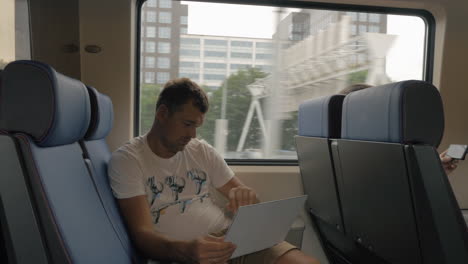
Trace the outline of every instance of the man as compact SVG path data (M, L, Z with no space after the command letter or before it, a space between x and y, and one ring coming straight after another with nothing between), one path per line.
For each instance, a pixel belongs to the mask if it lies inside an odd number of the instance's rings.
M447 175L451 174L457 167L459 161L454 159L449 156L446 155L448 150L446 150L440 154L440 157L442 165ZM374 86L363 83L357 83L344 88L340 92L339 90L338 94L348 95L349 93L361 90L373 87Z
M197 84L185 78L168 81L157 100L155 119L151 130L145 135L133 139L113 153L108 169L111 185L132 238L137 248L147 257L153 259L176 261L183 263L268 263L319 263L314 259L307 256L293 246L285 242L268 249L228 261L237 246L223 240L222 232L231 224L222 210L212 202L208 186L214 187L230 201L225 207L233 213L241 206L259 202L256 193L236 178L221 156L206 142L196 139L196 131L203 123L205 114L208 110L208 101L205 93Z

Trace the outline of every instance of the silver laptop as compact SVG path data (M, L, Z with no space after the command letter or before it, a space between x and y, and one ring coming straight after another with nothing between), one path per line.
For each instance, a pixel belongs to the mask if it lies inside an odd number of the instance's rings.
M231 258L233 258L258 251L274 246L284 240L292 224L299 213L299 210L304 206L307 195L296 197L272 201L245 206L240 207L235 215L232 223L226 235L225 241L231 242L237 245L237 247Z

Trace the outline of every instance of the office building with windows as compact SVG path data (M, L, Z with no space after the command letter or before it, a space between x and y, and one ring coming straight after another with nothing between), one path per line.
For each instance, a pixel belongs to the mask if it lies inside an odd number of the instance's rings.
M178 76L179 62L179 49L180 35L187 33L187 20L188 10L187 5L182 5L179 1L165 0L148 0L143 5L141 11L141 58L140 63L141 71L141 83L164 84L169 80Z
M273 61L273 43L271 39L263 39L235 37L186 34L181 36L180 41L179 77L187 77L203 85L210 90L218 89L229 75L236 72L240 69L251 67L257 68L265 72L271 72Z

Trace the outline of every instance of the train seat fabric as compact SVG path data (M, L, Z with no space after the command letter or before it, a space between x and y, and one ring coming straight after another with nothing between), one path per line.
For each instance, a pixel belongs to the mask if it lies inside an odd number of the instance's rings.
M85 155L85 161L89 163L89 168L102 203L117 234L127 253L134 258L136 262L140 261L132 245L121 216L115 199L112 193L107 175L107 167L111 154L105 139L111 130L113 122L113 107L112 102L108 96L100 93L93 87L87 87L90 98L91 106L91 121L83 141L81 142Z
M321 97L304 102L299 106L298 119L299 135L295 137L300 169L304 188L304 193L308 195L307 206L313 217L336 229L340 232L343 232L343 226L341 210L339 202L338 192L336 188L337 184L333 165L333 161L330 149L330 138L339 136L341 120L341 106L343 101L344 95L333 95L331 96Z
M25 174L30 189L35 211L47 251L48 263L131 263L131 258L123 247L105 211L83 158L83 152L77 141L84 137L89 127L91 107L86 87L80 82L56 72L53 68L43 63L31 61L19 61L8 64L3 73L3 84L0 101L1 108L0 117L0 127L15 138L19 147L19 158L23 161Z
M468 263L468 238L464 222L435 148L440 142L444 130L443 108L439 93L433 85L420 81L404 81L356 91L347 95L343 103L342 124L342 139L337 140L338 153L335 160L340 168L340 193L344 222L348 236L353 238L366 252L381 257L385 263Z
M298 117L298 135L302 136L317 137L336 138L340 137L341 129L341 120L342 106L344 95L332 95L309 100L303 103L299 106Z
M444 126L444 117L442 101L437 88L427 82L412 80L388 84L376 87L369 88L350 93L345 99L343 105L342 130L341 138L348 139L389 142L407 144L426 144L437 147L442 139Z

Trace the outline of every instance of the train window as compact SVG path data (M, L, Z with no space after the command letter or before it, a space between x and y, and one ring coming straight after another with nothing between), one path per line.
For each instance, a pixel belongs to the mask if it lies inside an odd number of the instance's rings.
M0 69L3 69L9 62L20 59L31 59L30 34L28 0L16 0L14 1L3 1L0 10Z
M297 110L300 103L308 99L337 93L344 88L356 83L365 83L376 85L410 79L415 79L431 81L431 44L433 25L428 23L424 11L368 7L324 5L292 2L290 7L263 6L187 1L172 1L171 5L164 1L159 1L157 7L151 2L142 2L139 13L158 12L158 23L149 23L142 18L140 25L140 44L147 49L138 55L142 79L138 84L138 117L136 133L142 135L150 129L154 116L156 99L164 81L178 77L189 77L201 85L209 95L210 109L205 118L205 123L198 131L198 136L214 146L228 161L254 160L259 162L270 160L297 161L293 136L297 134ZM158 36L145 34L149 29L159 32ZM165 65L171 68L161 67L162 57Z

